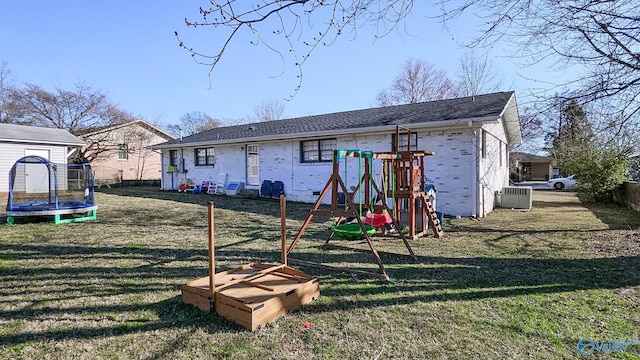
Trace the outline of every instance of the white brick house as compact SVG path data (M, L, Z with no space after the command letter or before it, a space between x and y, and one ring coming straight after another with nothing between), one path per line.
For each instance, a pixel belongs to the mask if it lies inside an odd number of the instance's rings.
M418 150L433 150L436 154L425 159L427 182L434 184L437 190L437 211L450 215L482 217L494 209L495 192L508 184L509 166L507 145L521 143L520 126L515 95L512 91L471 97L360 110L217 128L152 146L162 151L162 190L171 190L171 176L174 176L174 190L185 177L198 184L205 180L215 181L219 174L227 174L230 181L245 183L245 189L259 189L263 180L282 181L288 201L315 202L331 173L331 149L359 149L386 152L392 151L397 126L408 128L412 131L412 148ZM357 161L348 163L346 180L347 186L357 184ZM171 164L178 170L172 174L166 171ZM374 167L374 173L377 178L381 169ZM400 145L407 143L401 138Z

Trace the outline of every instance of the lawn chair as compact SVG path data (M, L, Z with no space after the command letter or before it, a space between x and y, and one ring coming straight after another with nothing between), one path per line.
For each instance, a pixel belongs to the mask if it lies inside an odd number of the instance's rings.
M260 196L263 197L271 197L272 190L273 184L271 180L263 180L260 191Z
M187 192L191 190L193 186L193 182L191 179L185 178L181 181L181 182L178 188L178 192Z
M282 181L274 181L273 184L273 186L271 190L271 196L275 198L278 198L282 192L283 194L284 192L284 185Z
M216 194L216 189L217 187L215 182L209 180L208 185L206 192L208 194Z

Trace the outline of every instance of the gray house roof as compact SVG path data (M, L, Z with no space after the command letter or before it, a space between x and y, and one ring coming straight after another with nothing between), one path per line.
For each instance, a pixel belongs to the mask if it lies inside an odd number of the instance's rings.
M77 146L85 145L85 142L63 129L39 127L0 123L0 142L30 143L54 145Z
M397 124L411 128L460 125L458 126L469 126L469 122L496 121L503 121L510 143L521 143L521 134L514 92L503 92L477 96L419 103L366 109L287 119L215 128L192 135L152 146L157 149L184 146L213 145L252 141L279 140L286 139L395 130Z
M545 156L534 154L522 152L511 152L510 155L510 159L515 160L521 161L521 162L525 161L532 162L551 162L555 160L553 157Z
M80 136L85 137L90 137L97 134L108 132L122 128L135 125L139 126L167 140L175 139L175 137L161 129L141 119L131 121L119 124L103 126L97 129L93 129L92 131L80 134Z

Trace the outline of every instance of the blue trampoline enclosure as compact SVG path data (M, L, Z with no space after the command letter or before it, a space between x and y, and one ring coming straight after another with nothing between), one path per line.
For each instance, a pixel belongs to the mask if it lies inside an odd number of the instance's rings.
M31 217L52 216L56 224L63 223L77 222L96 219L97 209L94 193L94 180L93 173L89 164L55 164L40 156L26 156L16 161L9 173L9 195L6 210L8 223L13 224L16 217Z

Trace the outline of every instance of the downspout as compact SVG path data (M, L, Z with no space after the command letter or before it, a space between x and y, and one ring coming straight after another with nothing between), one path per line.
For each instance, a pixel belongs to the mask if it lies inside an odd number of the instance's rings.
M476 194L475 198L476 202L476 209L475 214L476 218L484 217L484 190L483 186L481 182L481 164L483 160L482 157L482 149L479 148L482 147L482 132L485 131L481 128L477 133L476 140L476 160L477 158L475 169L475 184Z
M164 162L164 157L162 151L160 151L161 165L161 177L160 190L166 190L164 189L165 179L165 174L164 167L165 169Z
M472 142L473 153L472 155L475 163L472 167L472 182L473 182L471 187L472 191L473 207L472 216L476 218L478 213L479 205L478 191L479 187L479 165L480 161L478 148L479 144L478 138L479 136L479 132L472 128L473 139ZM472 124L470 121L470 127Z

